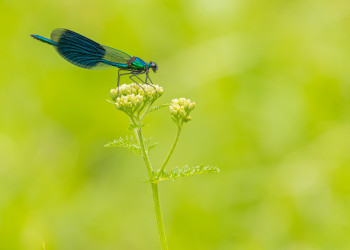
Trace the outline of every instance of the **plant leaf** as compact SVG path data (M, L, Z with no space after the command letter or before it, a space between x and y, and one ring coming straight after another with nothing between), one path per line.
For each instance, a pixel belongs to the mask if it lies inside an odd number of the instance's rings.
M145 126L147 125L144 123L140 126L135 124L134 124L130 123L128 129L128 130L132 130L141 128Z
M107 98L107 102L111 103L111 104L115 105L115 102L112 101L108 99Z
M112 147L121 148L125 148L139 156L141 156L141 151L139 146L133 136L128 137L127 135L125 138L120 138L117 140L115 140L106 144L105 147Z
M130 124L128 128L128 130L132 130L137 129L140 127L134 124Z
M169 179L173 180L179 178L196 175L202 174L215 173L219 173L220 169L216 167L207 165L201 165L193 167L186 166L179 168L177 167L169 171L167 171L163 170L158 181L169 180Z
M155 106L154 106L148 110L148 113L159 110L163 108L167 107L171 104L163 104Z
M147 138L149 139L144 139L144 144L147 151L148 152L153 149L157 146L158 146L158 143L151 143L151 139L153 138Z
M134 153L138 156L142 156L141 153L141 149L137 141L133 136L128 137L127 135L125 138L120 138L117 140L115 140L106 144L105 147L125 148ZM159 144L157 143L151 143L151 138L147 138L149 139L144 139L144 142L145 148L147 151L148 152L154 148Z

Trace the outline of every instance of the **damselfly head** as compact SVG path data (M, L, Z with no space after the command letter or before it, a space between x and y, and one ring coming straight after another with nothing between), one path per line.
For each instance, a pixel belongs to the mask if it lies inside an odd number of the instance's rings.
M154 62L150 62L149 64L151 69L155 72L158 70L158 67L156 63Z

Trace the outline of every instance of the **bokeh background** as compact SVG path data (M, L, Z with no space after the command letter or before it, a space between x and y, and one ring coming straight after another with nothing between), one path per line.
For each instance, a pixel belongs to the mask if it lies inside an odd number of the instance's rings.
M169 249L253 249L284 249L289 250L350 249L350 28L350 5L348 0L304 0L282 1L234 0L126 1L70 0L53 1L39 0L1 0L0 79L0 250L41 249L44 241L47 250L93 249L160 249L150 187L144 183L146 172L142 160L128 151L103 148L105 143L129 134L127 117L107 102L110 88L116 88L117 70L92 71L79 68L65 61L49 46L29 37L33 33L48 37L54 28L68 28L99 42L159 64L159 73L151 75L154 82L164 87L165 92L159 103L168 103L172 98L185 97L196 101L197 106L192 115L193 121L185 126L169 167L202 164L216 165L222 170L220 174L194 177L160 184L160 196ZM159 167L173 140L176 129L167 109L149 115L144 133L161 144L150 153L153 167Z

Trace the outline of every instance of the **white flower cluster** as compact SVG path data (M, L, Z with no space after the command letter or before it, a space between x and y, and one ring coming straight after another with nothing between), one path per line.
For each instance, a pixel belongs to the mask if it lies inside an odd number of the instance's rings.
M140 85L135 83L128 84L130 85L125 84L121 85L118 93L118 88L110 90L111 97L115 103L117 109L121 110L129 114L131 114L140 109L142 109L149 103L153 102L160 97L163 93L163 88L156 85L152 85L144 84Z
M181 124L181 123L190 121L192 119L190 115L189 117L190 112L195 108L195 102L193 102L189 99L181 98L177 99L173 99L171 104L170 106L170 110L172 117L172 118L176 123Z
M115 103L117 108L132 108L138 106L143 100L143 96L139 94L135 95L136 94L130 94L132 95L121 96L116 99L116 103Z
M164 91L163 88L158 86L159 85L154 85L144 84L140 85L136 83L132 83L130 84L124 84L119 87L119 96L117 96L118 94L118 88L114 89L111 90L111 96L114 101L118 98L116 97L126 96L134 94L135 96L137 95L141 95L141 96L146 98L147 99L153 99L157 98L162 95L163 91Z

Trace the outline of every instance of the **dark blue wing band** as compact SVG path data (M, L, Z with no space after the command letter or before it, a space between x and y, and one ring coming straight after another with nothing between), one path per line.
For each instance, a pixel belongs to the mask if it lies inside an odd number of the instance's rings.
M105 49L99 44L75 32L69 30L63 29L55 29L51 35L51 40L57 43L56 48L59 54L64 58L73 64L83 68L87 68L89 69L94 67L101 63L103 58L105 54Z

